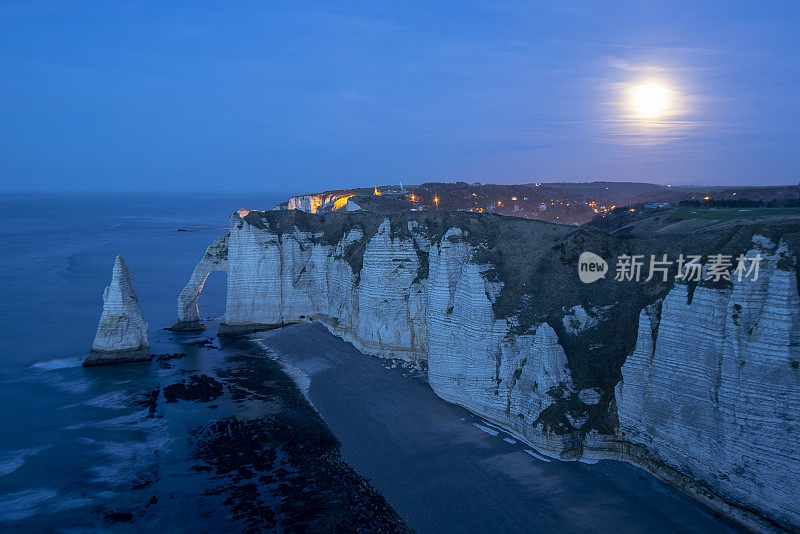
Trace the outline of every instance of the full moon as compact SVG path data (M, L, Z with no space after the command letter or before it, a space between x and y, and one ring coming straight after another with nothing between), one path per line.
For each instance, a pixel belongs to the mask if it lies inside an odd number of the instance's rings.
M669 97L668 92L664 87L654 84L644 84L633 87L631 105L640 116L647 118L655 118L664 114L667 108Z

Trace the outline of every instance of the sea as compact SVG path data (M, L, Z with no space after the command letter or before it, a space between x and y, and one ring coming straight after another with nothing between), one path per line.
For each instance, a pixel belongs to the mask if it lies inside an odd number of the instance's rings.
M5 194L0 201L0 308L2 315L0 373L0 532L207 532L213 530L251 532L401 531L405 528L382 497L340 459L336 440L278 366L246 343L216 340L216 329L225 306L225 273L212 273L199 300L207 331L183 335L163 330L176 321L177 297L209 243L227 232L228 216L240 207L270 209L288 194ZM102 296L118 254L122 254L131 271L149 331L151 352L163 358L145 363L86 368L80 364L90 350L102 308Z
M306 325L269 333L257 340L216 338L216 330L225 307L226 273L211 273L198 303L207 331L187 334L164 330L176 321L177 297L208 244L227 232L228 217L237 209L270 209L290 194L106 193L7 193L0 197L0 469L0 532L407 532L554 532L733 532L739 530L702 506L633 467L611 461L593 465L550 461L464 410L437 399L422 377L393 363L363 355L319 326ZM160 356L151 362L86 368L80 364L90 349L102 308L102 296L118 254L122 254L131 272L150 333L151 352Z

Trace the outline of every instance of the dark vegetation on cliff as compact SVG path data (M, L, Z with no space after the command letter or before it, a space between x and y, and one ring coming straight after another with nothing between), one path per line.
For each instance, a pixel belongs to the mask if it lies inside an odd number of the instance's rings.
M362 211L313 214L292 210L286 211L250 212L244 220L257 228L268 228L279 236L299 230L312 233L317 242L335 246L353 229L361 231L361 237L345 247L342 256L352 267L357 283L366 246L384 219L389 218L391 238L413 240L420 260L416 282L428 277L428 253L424 243L440 243L449 229L458 228L464 237L448 237L466 241L473 250L472 261L487 267L483 274L488 282L503 284L493 303L494 317L508 320L512 334L532 333L544 321L553 327L566 354L576 390L599 388L602 392L600 404L592 406L583 404L575 396L556 395L554 404L541 415L538 421L555 432L590 431L612 432L615 424L612 404L614 387L620 381L622 364L635 347L639 313L646 306L665 296L674 283L675 264L664 282L660 274L647 282L650 255L676 260L679 254L694 255L727 254L736 257L751 248L753 235L760 234L776 242L785 239L796 257L800 243L800 217L786 217L721 221L680 217L669 211L633 218L626 213L609 216L595 224L576 227L507 216L449 211L402 212L387 214ZM591 251L606 259L610 269L605 278L591 284L580 283L577 272L578 258L583 251ZM645 256L641 281L614 281L616 259L623 254ZM595 323L581 330L564 324L564 318L576 306L581 306ZM566 419L566 414L588 414L588 420L577 429ZM711 286L721 288L731 285L723 281Z
M757 235L764 236L774 243L785 242L793 258L800 258L800 213L788 213L782 209L738 210L694 210L678 208L648 213L635 213L623 212L603 218L597 218L584 227L598 229L622 240L638 240L650 242L652 246L667 247L690 254L720 254L731 255L734 259L752 247L752 236ZM788 270L795 263L792 258L787 258L778 265ZM701 286L722 287L729 284L715 284L700 282Z

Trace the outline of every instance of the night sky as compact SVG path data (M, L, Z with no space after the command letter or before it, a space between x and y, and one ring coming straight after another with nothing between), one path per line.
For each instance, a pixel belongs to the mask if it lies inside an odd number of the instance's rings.
M562 1L526 2L207 2L1 1L0 14L0 190L47 190L312 191L343 187L459 180L505 183L549 181L633 180L673 184L779 185L800 183L800 3L771 1L603 2ZM645 83L665 91L669 100L657 117L641 117L631 104L631 90Z

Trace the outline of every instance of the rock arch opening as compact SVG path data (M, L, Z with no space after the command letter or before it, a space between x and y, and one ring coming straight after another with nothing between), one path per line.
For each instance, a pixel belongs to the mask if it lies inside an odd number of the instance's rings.
M216 239L207 249L203 257L194 270L189 281L179 295L177 305L178 321L170 328L175 331L199 331L205 328L201 322L197 302L209 276L212 272L219 271L227 272L228 237L224 236Z

